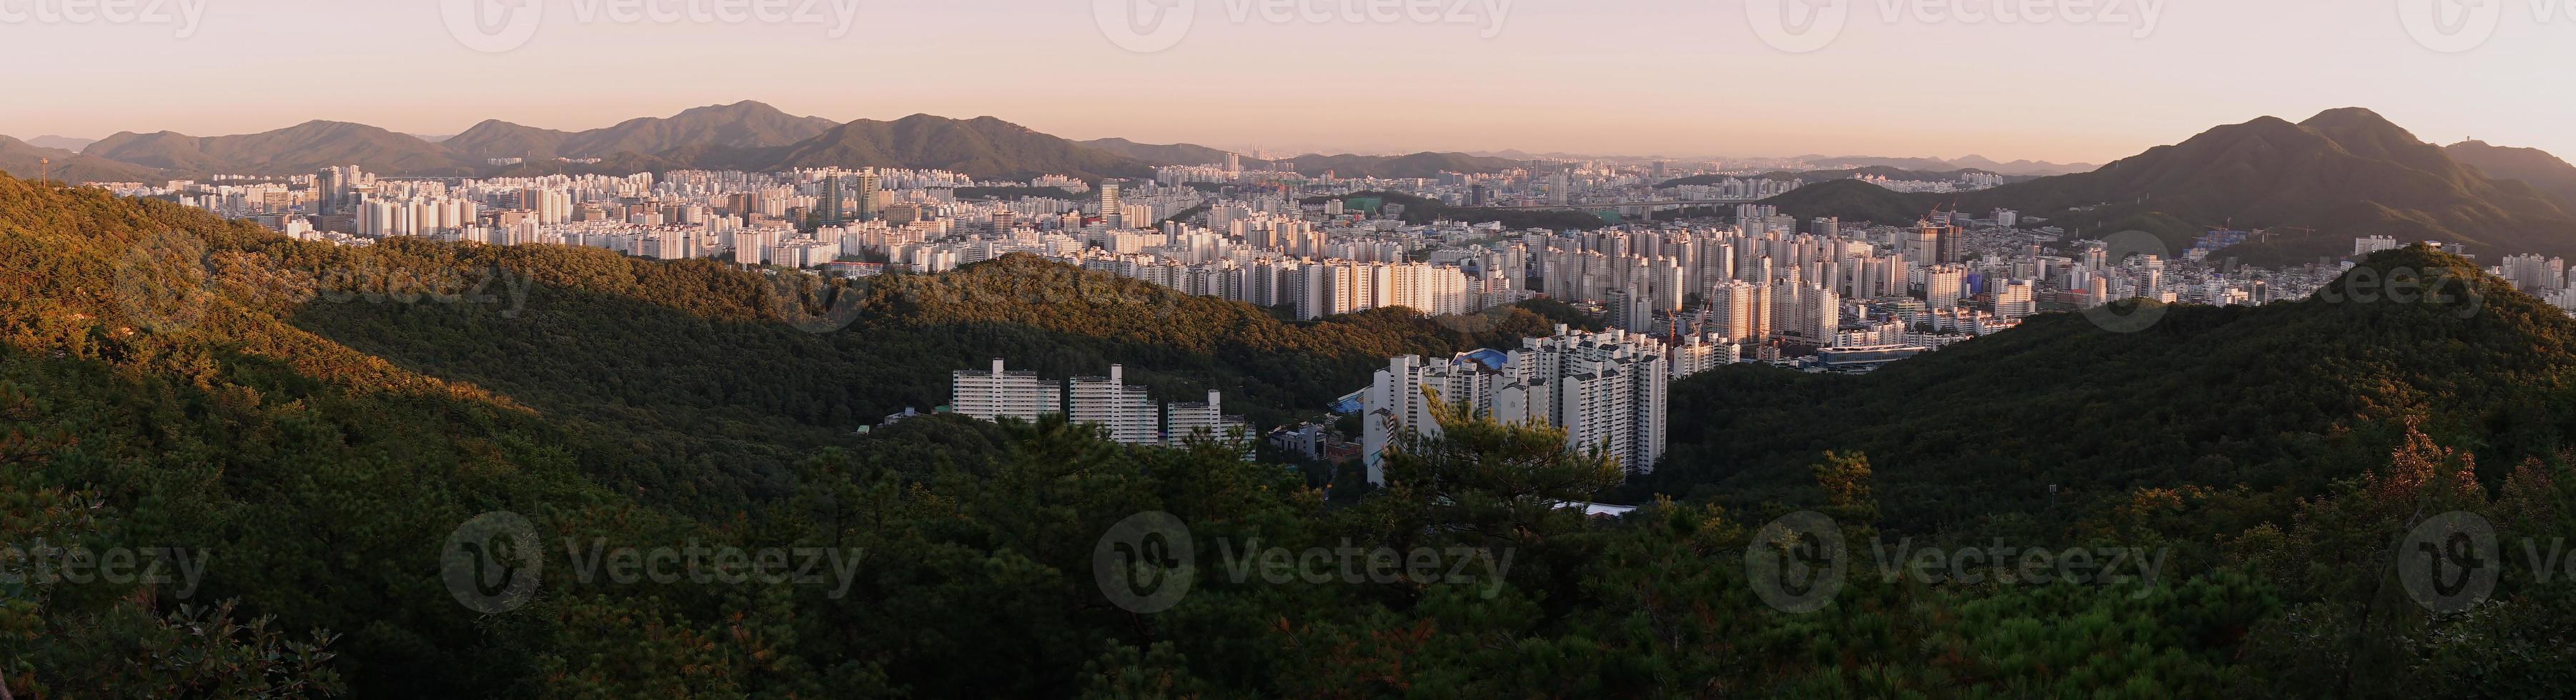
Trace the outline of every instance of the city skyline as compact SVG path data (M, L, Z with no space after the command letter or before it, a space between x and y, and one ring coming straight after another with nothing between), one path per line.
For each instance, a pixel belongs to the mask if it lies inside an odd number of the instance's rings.
M454 134L486 118L567 131L748 99L841 122L922 114L996 117L1060 136L1294 152L1508 151L1666 157L1925 156L2101 163L2188 138L2211 125L2357 105L2377 109L2437 144L2472 138L2571 154L2576 138L2551 132L2576 114L2569 97L2529 88L2576 53L2576 21L2511 2L2492 37L2464 47L2414 33L2401 7L2226 9L2135 2L2129 21L2013 26L1928 16L1915 2L1859 4L1830 42L1813 49L1764 34L1745 3L1626 2L1613 9L1537 1L1446 3L1463 21L1382 21L1365 11L1268 14L1270 0L1206 0L1170 46L1137 45L1103 29L1115 3L1050 6L788 3L774 21L688 20L693 1L659 3L543 2L530 34L496 46L449 27L437 2L399 8L297 0L248 6L192 1L118 21L0 17L0 34L31 55L87 56L61 67L0 77L0 90L28 97L0 123L0 132L21 138L171 131L202 136L263 132L321 118L432 136ZM962 45L948 29L964 25L980 40ZM99 44L120 47L112 57L82 53Z

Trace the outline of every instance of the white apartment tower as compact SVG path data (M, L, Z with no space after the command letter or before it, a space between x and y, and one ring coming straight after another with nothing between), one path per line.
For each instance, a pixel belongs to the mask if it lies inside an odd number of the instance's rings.
M953 373L953 409L957 414L991 422L1005 417L1033 422L1043 415L1062 412L1062 389L1060 384L1042 379L1034 371L1007 371L1004 360L998 358L992 361L991 371L960 370Z
M1112 364L1108 376L1076 378L1070 383L1070 418L1074 423L1100 426L1112 441L1133 446L1161 443L1158 412L1145 387L1124 385L1123 366Z
M1166 406L1169 445L1179 446L1196 436L1217 440L1228 440L1235 430L1242 429L1245 436L1250 437L1248 422L1237 416L1223 415L1220 391L1210 391L1204 403L1178 402Z

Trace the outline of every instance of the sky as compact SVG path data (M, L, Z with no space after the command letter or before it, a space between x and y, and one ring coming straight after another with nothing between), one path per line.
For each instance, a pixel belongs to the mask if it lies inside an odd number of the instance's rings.
M411 134L451 135L487 118L571 131L746 99L832 120L994 116L1056 135L1290 152L1519 151L1676 157L1834 155L1927 156L2105 162L2267 114L2297 121L2331 107L2366 106L2437 144L2469 138L2576 154L2576 0L0 0L0 51L20 62L0 76L0 135L99 137L122 131L218 135L272 130L315 119L361 122Z

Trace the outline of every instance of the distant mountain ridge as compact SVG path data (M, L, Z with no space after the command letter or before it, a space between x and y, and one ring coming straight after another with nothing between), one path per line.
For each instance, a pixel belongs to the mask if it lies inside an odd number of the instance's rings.
M1985 170L2005 175L2029 175L2050 176L2085 172L2096 169L2095 165L2087 163L2070 163L2064 164L2041 161L2018 160L2007 163L1995 161L1979 155L1970 155L1955 159L1929 158L1853 156L1835 157L1812 154L1796 157L1819 169L1843 169L1873 167L1887 167L1920 171L1953 171L1967 169Z
M2561 207L2576 213L2576 166L2540 149L2494 146L2482 141L2471 140L2445 147L2444 152L2454 160L2478 170L2489 178L2501 180L2518 180L2545 194L2556 198Z
M257 134L199 137L165 131L152 134L120 133L91 146L91 155L133 167L138 179L165 179L223 173L285 175L309 173L327 166L354 165L387 175L448 177L607 171L616 167L737 169L768 171L828 167L939 168L985 178L1056 173L1088 178L1152 176L1152 166L1143 161L1081 145L991 117L960 120L920 114L893 122L862 120L843 124L816 117L796 117L756 101L691 109L669 118L639 118L601 129L569 132L491 120L437 143L367 125L322 121ZM596 165L562 165L556 158L604 159ZM492 165L491 159L523 158L520 165Z
M759 148L695 146L657 154L661 158L705 168L763 171L829 167L879 167L947 169L979 178L1018 178L1051 173L1090 179L1152 177L1152 166L1143 161L1092 148L992 117L959 120L924 114L892 121L856 120L791 145Z
M55 182L138 182L158 179L158 175L151 169L74 153L70 151L38 146L6 136L0 136L0 171L24 179L34 179L40 176ZM51 158L50 167L43 162Z
M1059 173L1088 179L1151 177L1156 166L1222 164L1228 151L1191 144L1154 145L1117 138L1075 142L992 117L961 120L921 114L894 121L859 120L843 124L819 117L795 116L755 100L693 108L669 117L637 118L599 129L563 131L491 119L451 136L432 139L362 124L317 120L269 132L205 137L166 131L147 134L122 132L93 143L80 141L98 161L81 170L119 179L160 181L222 174L295 175L348 164L390 176L443 177L631 172L628 168L776 170L833 167L947 169L990 180ZM1301 174L1424 179L1445 172L1495 172L1525 166L1525 161L1450 153L1424 153L1390 156L1310 154L1291 159ZM1245 158L1245 168L1274 168L1278 162ZM565 163L558 159L600 159L599 163Z
M79 138L54 135L45 135L25 140L28 144L42 148L58 149L77 153L96 143L98 139Z
M1665 181L1657 184L1658 188L1716 184L1732 179L1758 178L1776 180L1802 179L1812 184L1828 180L1849 179L1863 176L1899 180L1926 182L1956 181L1970 174L2002 175L1986 169L1964 169L1948 171L1925 171L1907 170L1890 166L1869 166L1849 169L1814 171L1778 171L1749 176L1722 174L1700 175Z
M2349 254L2353 237L2388 234L2407 242L2434 240L2469 246L2469 253L2484 257L2523 252L2576 255L2576 215L2523 181L2491 179L2367 109L2346 108L2326 111L2300 124L2272 117L2214 128L2179 144L2155 148L2088 173L2048 177L1960 195L1910 195L1864 192L1848 186L1810 192L1804 188L1774 200L1784 210L1817 217L1854 207L1852 216L1951 207L1974 212L2006 207L2094 233L2106 228L2139 228L2157 233L2178 251L2200 227L2269 228L2271 234L2220 253L2254 263L2298 262Z
M150 134L120 132L90 146L84 154L176 173L199 174L229 173L271 175L308 173L333 165L361 164L382 172L421 175L465 174L460 160L451 150L414 137L367 125L317 120L280 130L251 134L210 137L198 137L166 131Z
M763 103L746 101L733 104L693 108L667 118L638 118L600 129L572 132L526 126L490 119L441 143L471 160L518 157L531 160L551 158L603 158L621 153L657 154L677 149L702 146L736 148L783 147L812 138L841 125L821 117L796 117Z
M1155 145L1139 143L1122 138L1106 138L1079 142L1080 145L1159 166L1191 166L1223 163L1230 151L1192 144ZM1246 167L1267 166L1269 162L1246 157L1240 159Z
M1483 173L1500 172L1526 167L1529 160L1451 152L1421 152L1394 156L1307 154L1284 159L1268 160L1243 157L1239 160L1247 169L1276 168L1283 162L1293 165L1298 173L1317 177L1330 170L1340 177L1418 178L1436 177L1443 172ZM1123 138L1109 138L1080 142L1085 146L1143 161L1156 166L1191 166L1223 163L1230 151L1191 144L1158 145L1137 143Z

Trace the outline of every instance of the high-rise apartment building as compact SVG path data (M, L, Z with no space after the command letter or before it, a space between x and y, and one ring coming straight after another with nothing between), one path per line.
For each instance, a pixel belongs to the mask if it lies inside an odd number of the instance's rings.
M2035 313L2035 286L2033 282L2025 280L2013 280L1998 284L1995 291L1994 312L1997 318L2006 320L2022 318Z
M952 408L957 414L988 421L1006 418L1034 421L1043 415L1063 412L1063 389L1059 383L1040 378L1034 371L1007 371L1004 359L996 358L989 371L961 370L953 373L953 395Z
M881 177L872 167L853 177L854 203L855 217L858 221L874 221L879 219L880 201L882 194Z
M1543 423L1566 430L1571 450L1601 449L1632 472L1650 472L1666 452L1669 385L1673 377L1671 348L1650 336L1617 330L1600 333L1577 332L1560 325L1554 337L1525 339L1523 348L1506 353L1480 351L1442 360L1426 360L1418 356L1392 358L1364 394L1362 451L1370 482L1383 484L1385 452L1413 436L1436 436L1440 430L1431 408L1434 400L1506 423Z
M1106 226L1113 230L1122 229L1127 226L1121 198L1120 184L1115 181L1105 181L1098 187L1097 198L1097 206Z
M1248 440L1251 436L1248 422L1239 416L1227 416L1222 412L1221 392L1209 391L1206 402L1176 402L1166 406L1166 420L1169 444L1181 445L1194 438L1220 440L1230 439L1239 430Z
M1123 366L1113 365L1106 377L1084 377L1071 380L1069 417L1074 423L1099 426L1111 441L1132 445L1154 444L1160 442L1158 414L1146 388L1124 384Z

